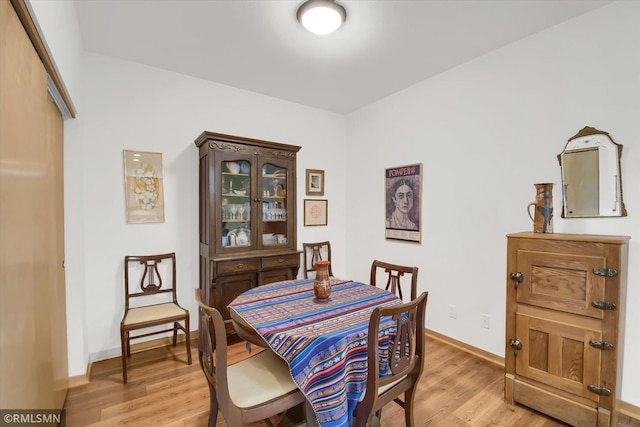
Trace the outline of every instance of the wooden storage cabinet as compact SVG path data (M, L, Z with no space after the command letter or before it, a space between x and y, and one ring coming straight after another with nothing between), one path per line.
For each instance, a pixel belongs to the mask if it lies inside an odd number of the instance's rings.
M617 415L613 408L620 391L619 367L623 354L623 331L629 237L562 234L518 233L508 235L507 262L507 300L505 362L505 400L511 403L517 402L576 426L615 426Z
M301 147L272 142L208 132L204 132L194 141L199 150L199 230L200 252L200 286L209 304L221 312L226 322L228 335L235 332L231 324L227 306L237 296L253 287L282 280L289 280L297 277L300 263L300 253L297 249L296 222L296 155Z

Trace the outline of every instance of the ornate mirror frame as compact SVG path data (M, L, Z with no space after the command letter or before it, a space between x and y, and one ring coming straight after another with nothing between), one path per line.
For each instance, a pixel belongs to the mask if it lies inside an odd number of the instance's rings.
M623 146L614 142L608 133L588 126L569 139L562 153L558 155L562 176L563 207L562 218L609 217L628 216L622 197L622 186L620 160Z

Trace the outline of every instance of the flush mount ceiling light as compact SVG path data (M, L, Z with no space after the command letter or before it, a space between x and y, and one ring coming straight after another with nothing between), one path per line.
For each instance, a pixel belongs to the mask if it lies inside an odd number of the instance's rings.
M346 11L344 7L338 4L333 0L307 0L298 8L297 15L298 21L308 30L319 35L324 35L332 33L339 28L346 19Z

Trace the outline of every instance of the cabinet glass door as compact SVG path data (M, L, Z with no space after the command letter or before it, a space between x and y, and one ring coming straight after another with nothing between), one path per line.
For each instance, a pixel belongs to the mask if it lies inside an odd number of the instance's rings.
M261 168L262 182L262 247L287 246L289 242L289 229L288 224L290 220L288 217L289 207L288 194L287 194L289 170L285 166L267 162L263 164ZM295 200L290 202L295 203Z
M246 160L240 160L236 161L223 161L221 175L221 210L222 226L221 241L222 247L227 248L242 247L246 248L252 245L251 236L252 223L251 206L251 163Z

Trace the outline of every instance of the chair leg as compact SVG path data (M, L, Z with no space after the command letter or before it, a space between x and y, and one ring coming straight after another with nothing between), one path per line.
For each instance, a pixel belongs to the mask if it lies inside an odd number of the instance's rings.
M125 331L121 329L121 348L122 354L121 356L122 362L123 384L127 384L127 368L126 339L126 335Z
M306 426L309 427L315 427L316 425L316 418L314 409L310 402L305 399L305 416Z
M415 390L416 386L413 387L405 392L404 410L405 412L405 423L407 427L413 427L414 425L413 407L414 405Z
M174 322L173 331L173 346L176 347L177 343L177 336L179 325L178 327L178 322Z
M125 331L126 353L128 358L129 357L131 356L130 334L130 332L129 331Z
M186 343L185 341L186 346L188 362L188 366L192 364L191 348L190 341L190 327L189 318L188 315L185 321L185 327L186 333L185 331L186 338L185 336Z
M359 405L355 408L354 415L354 421L353 426L356 427L365 427L369 425L368 422L368 418L370 418L369 414L365 408Z
M218 405L217 397L215 388L208 382L210 393L210 411L209 418L208 427L215 427L217 423Z

